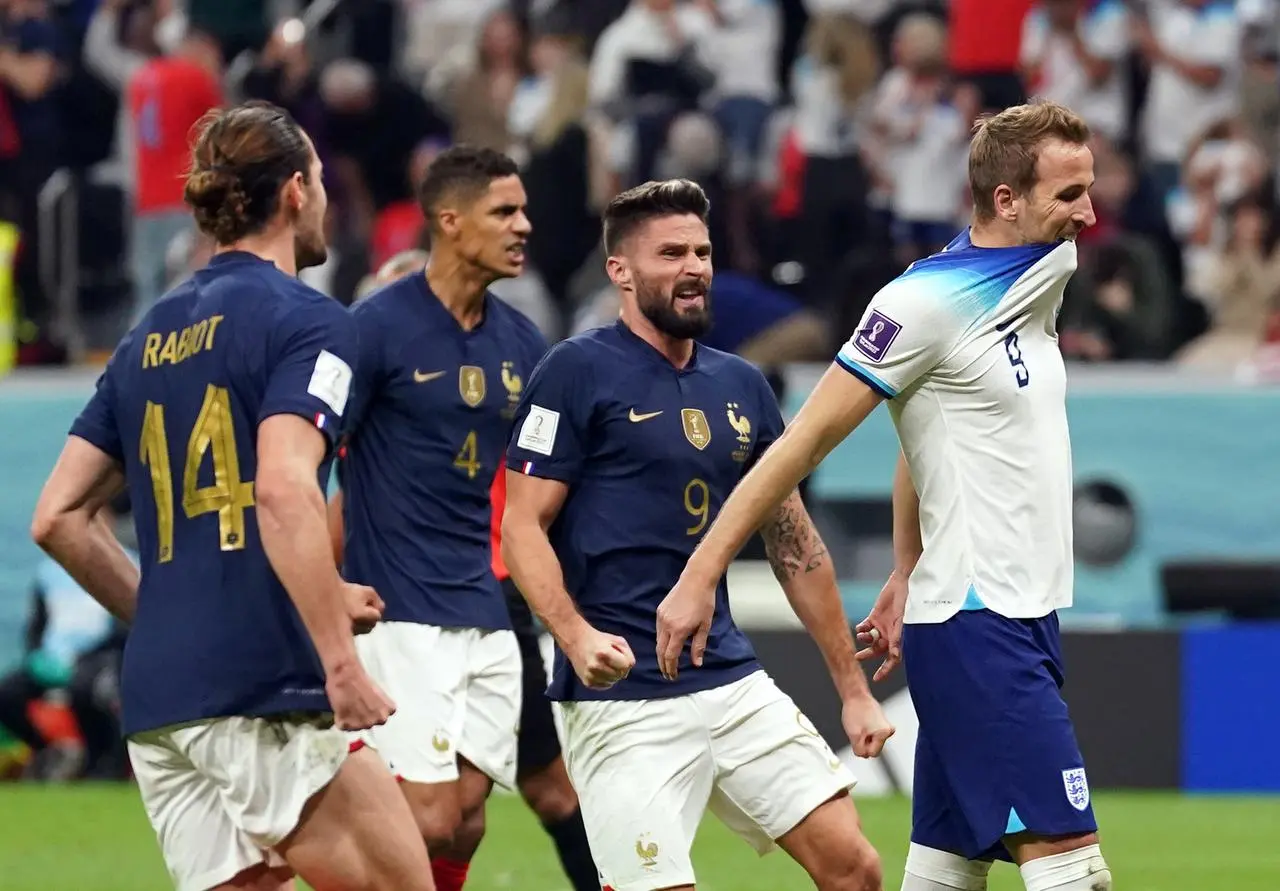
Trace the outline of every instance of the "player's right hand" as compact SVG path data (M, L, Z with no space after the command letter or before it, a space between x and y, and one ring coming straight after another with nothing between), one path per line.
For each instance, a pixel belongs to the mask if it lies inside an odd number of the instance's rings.
M857 642L866 646L857 652L855 658L860 661L882 656L884 660L875 673L872 681L880 681L887 677L901 661L902 655L901 643L903 620L907 597L907 580L895 572L890 575L869 615L856 626Z
M358 634L368 633L380 621L386 605L374 589L364 585L344 583L344 597L352 623L353 633Z
M354 661L347 666L330 673L326 680L326 690L338 729L349 731L368 729L385 723L395 711L395 705L367 673L358 661Z
M635 664L635 657L627 641L622 637L589 628L574 645L568 655L578 677L589 689L606 690L627 676Z

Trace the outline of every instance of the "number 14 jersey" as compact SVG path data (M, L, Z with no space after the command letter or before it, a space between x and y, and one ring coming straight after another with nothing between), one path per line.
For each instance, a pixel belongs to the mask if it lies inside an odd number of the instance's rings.
M204 719L330 710L319 660L289 596L271 568L259 536L255 506L257 426L269 416L295 414L315 425L332 450L346 409L357 347L356 327L343 307L254 255L228 251L157 303L118 347L71 432L113 457L125 469L139 543L141 578L136 616L126 646L121 677L124 733L128 734ZM329 460L319 468L317 487L328 478Z
M1035 618L1071 605L1073 573L1072 534L1072 462L1065 404L1066 376L1055 327L1064 289L1077 264L1076 245L1069 241L1004 248L974 248L966 230L943 251L917 262L873 298L857 331L841 350L836 361L885 397L919 496L924 554L911 576L906 623L941 623L963 609L988 609L1009 618Z

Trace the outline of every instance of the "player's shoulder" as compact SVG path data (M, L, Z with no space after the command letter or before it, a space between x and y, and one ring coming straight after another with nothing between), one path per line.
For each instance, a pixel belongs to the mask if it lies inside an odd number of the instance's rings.
M509 331L517 339L524 343L536 346L541 350L546 349L546 338L538 327L527 315L491 292L486 293L486 311L493 313L493 320L501 331Z
M738 355L697 343L697 362L700 370L720 380L746 381L752 384L768 385L767 379L758 366Z
M926 312L929 308L954 309L959 304L992 305L1021 278L1039 267L1060 276L1075 270L1075 243L1070 241L999 248L982 248L971 245L967 228L942 251L916 261L879 291L872 302L876 306L894 305L911 306Z

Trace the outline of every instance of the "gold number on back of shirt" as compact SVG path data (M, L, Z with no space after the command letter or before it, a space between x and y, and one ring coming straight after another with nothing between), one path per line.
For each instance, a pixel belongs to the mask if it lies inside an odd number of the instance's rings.
M182 485L182 504L184 515L189 519L208 513L218 513L220 550L227 551L241 550L245 545L245 510L254 505L254 484L241 478L228 389L208 385L200 412L188 440L184 463ZM140 460L149 468L156 508L158 562L165 563L172 559L175 515L174 490L163 404L147 401L140 439ZM213 482L210 486L198 487L199 473L206 452L212 455Z
M684 508L688 514L696 520L693 526L686 528L686 535L696 535L702 532L708 524L710 502L708 484L699 478L694 478L684 487L683 500Z

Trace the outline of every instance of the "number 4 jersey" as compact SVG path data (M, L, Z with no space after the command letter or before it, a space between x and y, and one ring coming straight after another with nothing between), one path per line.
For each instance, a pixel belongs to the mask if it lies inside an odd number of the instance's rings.
M886 397L919 497L924 554L911 576L906 622L941 623L963 609L987 609L1011 618L1035 618L1072 604L1072 466L1065 402L1065 371L1055 326L1066 283L1076 268L1076 245L1070 241L1005 248L974 248L966 230L943 251L917 262L873 298L856 333L840 351L837 362Z
M357 304L353 310L360 339L360 368L353 398L353 431L339 468L344 500L344 573L350 580L373 586L385 601L384 620L454 628L510 629L505 598L492 571L490 489L501 464L523 388L547 346L530 320L497 298L485 295L482 323L466 331L428 287L425 275L416 273L391 284Z
M122 678L124 730L128 734L201 719L329 710L319 660L290 598L273 571L262 546L255 511L257 425L270 416L292 413L314 424L332 449L346 408L357 348L355 325L345 308L252 254L223 253L160 301L120 344L71 432L115 458L125 469L138 534L141 572L138 608L125 651ZM329 459L320 466L317 485L328 478Z

